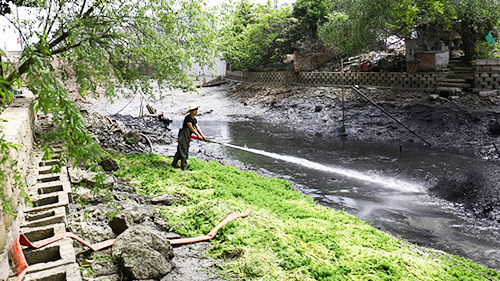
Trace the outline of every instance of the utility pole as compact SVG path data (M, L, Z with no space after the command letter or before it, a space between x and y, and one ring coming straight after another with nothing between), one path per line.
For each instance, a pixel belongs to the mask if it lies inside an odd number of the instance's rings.
M347 134L345 126L345 104L344 85L344 70L343 57L341 60L341 88L342 106L342 126L340 129L339 135L342 136L347 136Z

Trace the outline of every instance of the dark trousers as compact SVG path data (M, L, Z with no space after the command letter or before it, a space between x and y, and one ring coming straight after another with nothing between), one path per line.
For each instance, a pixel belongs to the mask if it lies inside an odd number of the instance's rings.
M188 159L190 140L191 132L188 127L184 129L179 129L177 151L174 157L172 164L172 166L177 167L178 162L180 159L181 163L181 169L183 170L187 169L187 157Z

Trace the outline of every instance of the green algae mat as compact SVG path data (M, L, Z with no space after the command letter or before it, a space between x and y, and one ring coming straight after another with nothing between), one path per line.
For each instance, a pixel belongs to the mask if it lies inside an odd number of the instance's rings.
M152 154L146 155L121 155L112 153L121 168L114 175L136 182L136 192L150 196L173 194L184 199L176 205L159 207L157 211L168 219L168 226L183 237L191 237L205 235L231 212L242 212L250 208L251 212L248 217L234 220L220 230L212 241L213 247L208 251L208 255L224 260L221 273L229 280L500 280L500 272L487 268L472 261L440 251L417 246L403 241L378 230L370 224L344 212L317 205L312 198L294 190L289 182L281 179L260 176L253 172L246 172L214 162L205 162L195 159L189 159L189 169L185 171L171 168L171 157Z

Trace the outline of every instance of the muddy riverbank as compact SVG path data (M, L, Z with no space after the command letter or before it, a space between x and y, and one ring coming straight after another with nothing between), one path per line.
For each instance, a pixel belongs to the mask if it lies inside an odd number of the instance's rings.
M341 138L341 128L345 126L346 139L352 139L396 144L406 146L428 146L423 140L427 142L435 149L451 152L470 154L486 159L500 159L500 155L495 151L494 142L500 147L500 133L497 128L500 123L500 95L489 97L482 97L476 93L467 93L445 98L429 93L388 89L360 88L361 92L418 135L413 134L388 116L374 105L350 88L343 89L327 87L289 87L278 85L246 84L236 84L229 89L228 96L250 106L257 105L267 108L262 118L274 125L283 126L304 134L330 138ZM344 105L342 101L342 91L344 96Z

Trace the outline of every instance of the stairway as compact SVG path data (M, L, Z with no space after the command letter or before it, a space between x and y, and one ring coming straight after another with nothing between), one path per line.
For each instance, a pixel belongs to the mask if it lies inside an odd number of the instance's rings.
M471 64L466 64L461 61L461 59L450 59L449 64L449 70L447 73L446 77L438 81L436 85L436 93L441 96L446 97L460 93L464 91L470 91L472 87L474 78L474 69Z
M60 146L56 144L51 146L55 153L50 160L42 160L43 151L35 149L32 164L26 178L27 188L26 192L30 197L32 204L25 204L21 205L22 210L19 217L19 230L31 243L37 243L66 232L66 217L73 193L66 166L61 167L58 171L54 166L60 157L62 150ZM45 281L52 280L81 281L82 279L79 266L76 259L73 243L70 239L61 239L44 247L36 248L31 248L24 246L15 247L13 242L10 249L12 258L16 270L11 272L8 281ZM38 115L36 123L36 131L43 131L50 126L50 116ZM24 269L25 271L24 279L20 277Z

